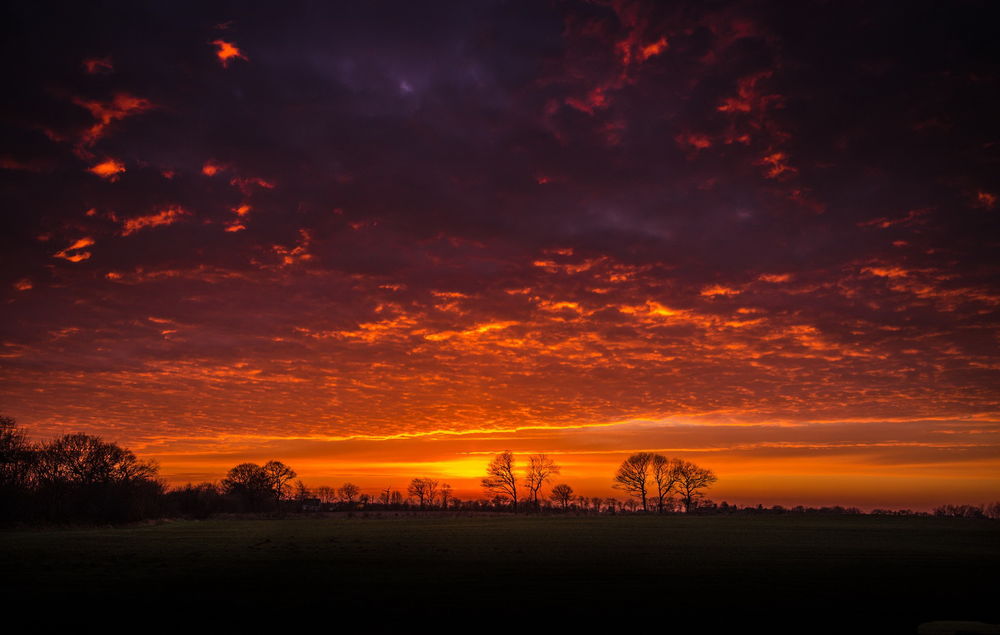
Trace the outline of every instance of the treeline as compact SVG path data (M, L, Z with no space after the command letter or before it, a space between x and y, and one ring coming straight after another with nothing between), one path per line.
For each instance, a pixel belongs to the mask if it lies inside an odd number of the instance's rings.
M450 484L430 477L413 478L403 491L388 487L371 496L349 481L338 487L307 487L290 467L274 459L261 465L247 462L234 466L220 483L190 484L170 490L159 477L156 463L139 459L129 450L91 435L69 434L45 443L32 443L12 418L0 416L0 521L114 523L169 517L205 518L217 514L252 513L422 511L602 514L662 513L710 514L862 514L858 508L830 507L735 506L724 502L717 504L705 497L703 491L718 480L714 473L691 462L646 452L635 453L623 461L611 482L624 493L623 497L589 497L578 493L567 483L553 483L562 468L547 454L531 454L522 468L512 451L501 452L488 463L482 485L487 498L463 500L454 495ZM1000 519L1000 501L981 506L946 505L934 510L937 516ZM908 510L874 510L871 514L930 515Z
M35 444L28 441L26 433L11 418L0 416L0 520L50 521L57 522L123 522L159 516L162 512L163 497L166 489L164 483L157 478L158 469L154 463L140 460L130 451L92 436L80 434L68 434L47 443Z

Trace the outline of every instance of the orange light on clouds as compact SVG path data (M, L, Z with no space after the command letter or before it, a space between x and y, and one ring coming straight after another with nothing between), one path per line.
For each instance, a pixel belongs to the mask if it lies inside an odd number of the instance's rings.
M124 93L117 93L110 102L103 102L94 100L74 99L74 103L87 109L97 121L89 128L82 133L81 140L83 146L91 146L103 137L109 125L114 122L152 109L154 105L149 100Z
M216 55L223 67L228 67L229 62L234 59L241 59L248 62L248 59L235 44L224 40L218 39L210 43L217 47Z
M665 37L661 37L655 42L647 45L641 48L640 55L640 59L643 61L647 60L652 57L661 53L668 48L668 43Z
M174 224L189 213L179 206L167 208L154 214L127 219L124 221L121 234L123 236L127 236L143 229Z
M84 251L85 248L95 244L94 238L85 237L77 240L68 247L52 256L76 263L87 259L91 257L90 251Z
M108 159L91 167L88 171L100 177L113 182L118 180L119 176L127 170L123 163L114 159Z

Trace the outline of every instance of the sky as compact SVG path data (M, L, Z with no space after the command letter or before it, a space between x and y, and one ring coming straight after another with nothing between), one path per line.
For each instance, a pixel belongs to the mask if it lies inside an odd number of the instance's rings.
M157 461L170 484L220 479L240 461L283 460L311 486L356 482L372 494L422 475L450 482L460 497L477 497L489 458L501 451L551 454L563 468L558 480L589 496L625 496L610 487L616 466L633 451L653 451L694 461L719 475L708 497L729 503L916 508L1000 499L999 261L1000 67L987 2L767 2L588 2L6 3L2 9L4 93L0 131L0 409L41 440L72 432L95 434Z

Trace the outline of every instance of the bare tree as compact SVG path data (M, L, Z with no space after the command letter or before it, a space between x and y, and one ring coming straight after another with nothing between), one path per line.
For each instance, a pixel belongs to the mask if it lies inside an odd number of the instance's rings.
M409 495L417 498L421 509L425 508L425 504L433 504L434 499L438 485L438 481L428 478L413 478L406 491Z
M323 486L316 488L315 493L322 503L327 504L333 502L336 496L336 492L334 488L327 486Z
M679 478L679 471L680 461L677 459L669 459L659 454L654 454L652 461L652 474L657 490L656 494L657 506L657 512L663 513L666 502L675 488Z
M482 487L489 493L499 496L511 499L513 512L517 512L517 492L518 480L515 473L515 462L513 453L508 450L496 455L487 467L487 477L482 480Z
M614 478L614 487L625 490L630 496L640 499L643 511L647 511L647 498L649 474L654 455L647 452L640 452L630 456L622 462Z
M564 510L568 507L569 502L573 495L573 488L567 484L558 484L552 488L552 491L550 497L553 501L559 502Z
M347 481L339 488L337 490L339 497L349 504L353 504L354 500L360 492L360 488L356 485Z
M441 505L442 509L447 510L449 501L451 498L452 490L452 486L447 483L442 483L439 489L439 493L441 500Z
M311 493L308 487L301 480L297 480L295 484L295 499L300 505L307 499L312 497Z
M677 460L677 486L681 496L681 500L685 507L685 512L689 511L694 503L701 495L700 490L708 487L717 482L718 478L711 470L698 466L692 462Z
M82 485L123 482L134 480L155 478L158 470L155 463L148 461L140 461L132 452L113 443L104 442L101 438L83 434L67 434L45 445L40 453L38 465L38 477L43 482L63 481Z
M272 460L263 465L262 469L272 491L276 501L280 502L288 492L290 488L290 482L298 475L291 468L279 461Z
M27 487L35 454L33 446L28 439L26 431L17 424L15 419L5 416L0 416L0 497L13 497L15 493Z
M544 454L536 454L529 457L527 470L525 476L525 483L524 487L528 490L529 495L529 499L536 508L538 504L539 492L544 483L548 482L552 476L560 473L560 468L553 459Z

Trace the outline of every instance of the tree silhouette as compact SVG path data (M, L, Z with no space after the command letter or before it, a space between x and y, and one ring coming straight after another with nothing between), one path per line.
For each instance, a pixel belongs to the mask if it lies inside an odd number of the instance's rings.
M322 503L327 504L332 503L336 495L334 488L327 486L321 486L315 489L315 493Z
M614 487L622 489L632 496L640 499L643 511L647 511L647 498L649 474L654 455L647 452L640 452L630 456L621 463L614 478Z
M528 490L529 498L534 506L537 507L538 503L539 492L544 483L550 480L551 476L556 475L560 473L560 468L553 459L544 454L537 454L529 457L528 467L525 476L525 488Z
M347 481L340 488L336 489L339 496L350 505L353 504L354 499L360 494L360 488L356 485Z
M654 454L652 461L652 476L657 489L656 497L657 501L657 509L659 513L663 513L666 502L675 488L679 479L679 467L681 462L677 459L669 459L659 454Z
M553 501L559 502L564 510L568 507L569 502L573 495L573 488L567 484L559 484L553 487L550 497Z
M44 446L39 456L37 477L42 483L61 482L83 485L102 483L120 483L136 480L155 478L158 470L155 463L148 461L140 461L132 452L113 443L104 442L98 437L82 434L67 434Z
M441 500L441 506L443 510L447 510L449 501L451 498L452 490L452 486L447 483L442 483L439 489L439 493Z
M489 493L509 498L512 502L512 509L516 514L517 508L517 490L518 480L515 473L515 463L513 454L509 450L496 455L487 467L487 477L481 480L482 487Z
M34 462L36 455L24 429L18 426L13 418L0 415L0 519L17 516L17 510L26 497Z
M717 482L718 478L711 470L701 467L691 462L678 460L676 469L677 477L677 486L680 492L682 501L685 507L685 512L689 511L694 503L701 495L699 491Z
M407 489L408 494L417 498L421 509L423 509L426 503L433 504L438 485L438 481L427 478L413 478Z
M280 502L290 490L290 483L297 475L292 469L279 461L271 460L264 465L262 469L277 503L280 504Z
M273 496L273 492L270 478L261 465L249 462L245 462L232 467L220 484L225 494L241 498L250 509L256 510L260 509L264 502Z
M141 518L158 513L165 486L157 477L158 468L155 463L138 459L131 451L97 437L83 434L68 434L42 446L38 453L34 468L34 493L45 514L52 519L72 518L77 519L128 520Z

